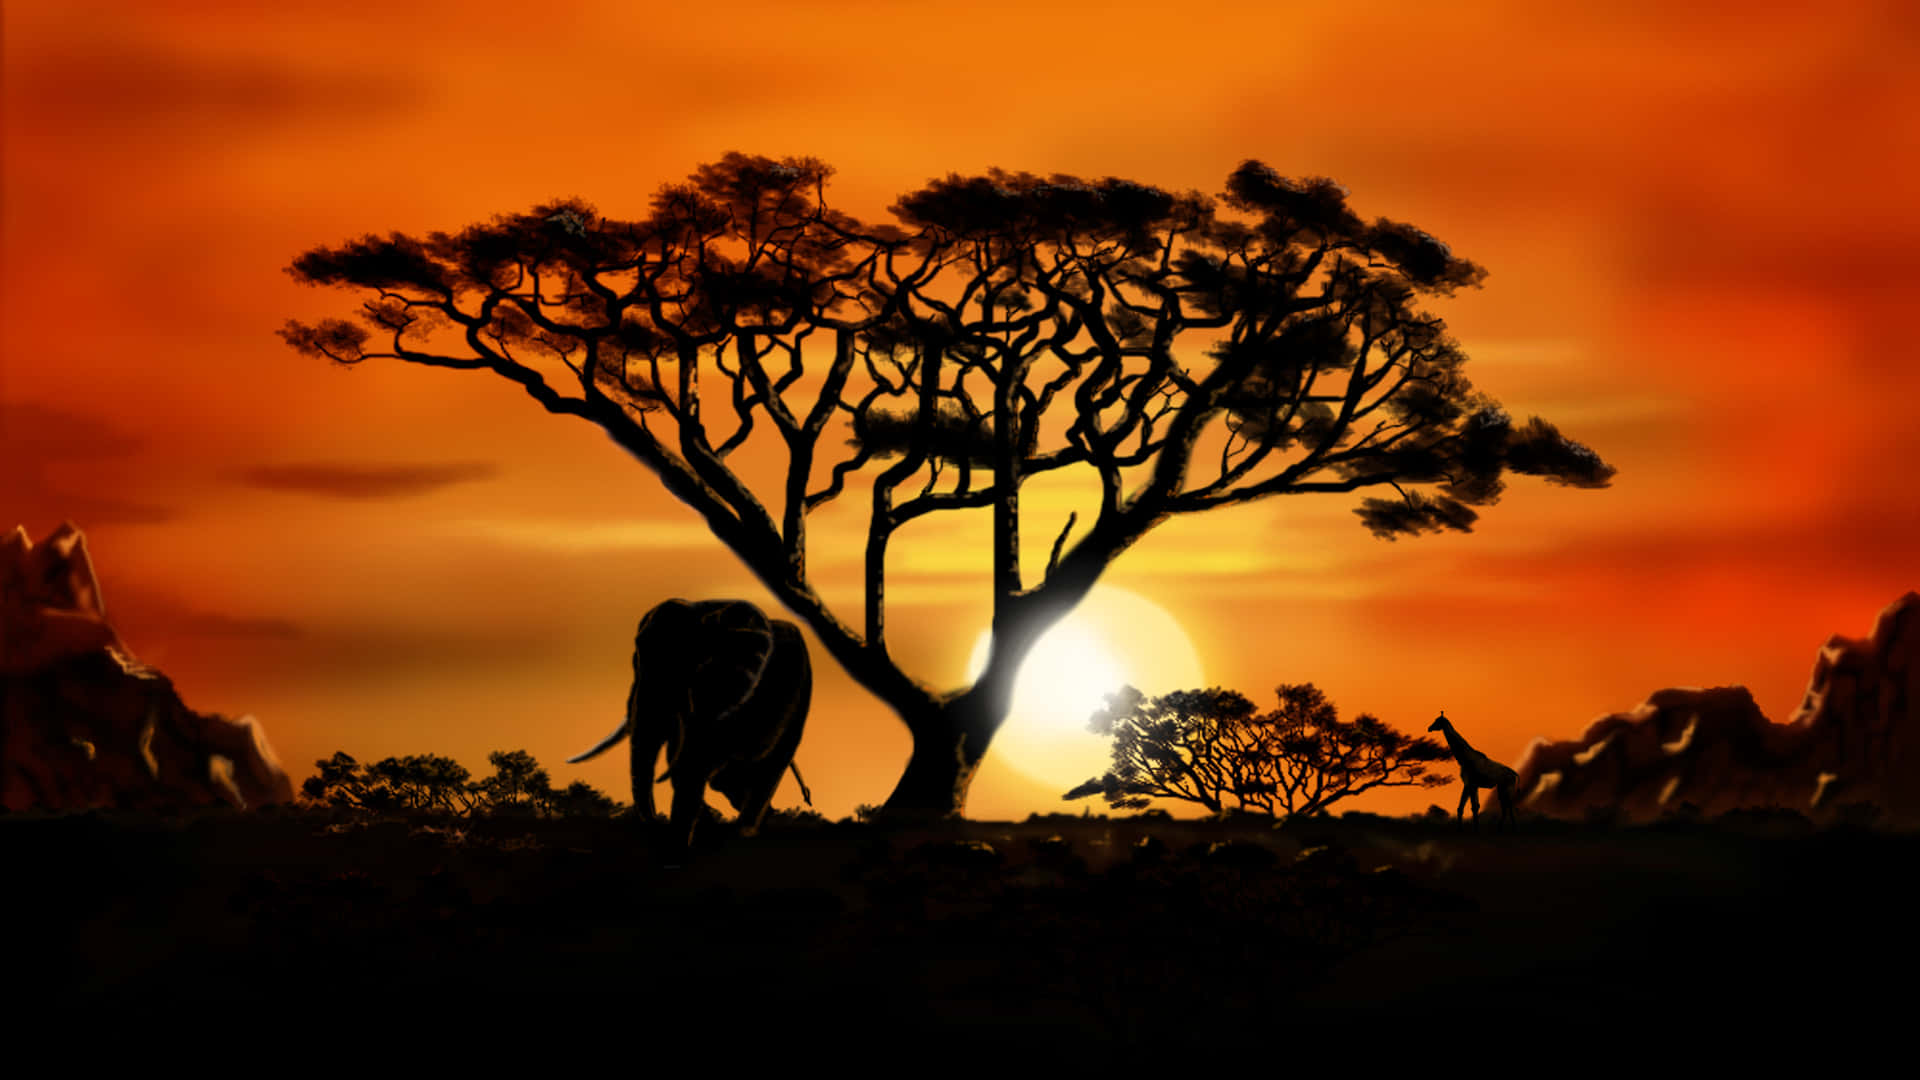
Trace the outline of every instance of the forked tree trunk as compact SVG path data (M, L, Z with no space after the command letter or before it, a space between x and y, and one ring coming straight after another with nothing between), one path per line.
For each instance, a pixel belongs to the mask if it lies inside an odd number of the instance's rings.
M767 587L815 630L825 648L855 681L893 708L909 729L913 746L907 765L882 810L893 818L943 817L963 814L970 786L994 736L1011 712L1014 681L1021 665L1041 636L1083 599L1105 567L1144 527L1129 525L1097 544L1091 539L1081 542L1094 554L1079 553L1060 565L1059 580L1049 573L1050 599L1044 607L1029 602L996 614L992 645L986 667L970 689L940 697L904 674L884 651L869 649L828 614L816 596L785 579L785 562L741 556ZM883 593L883 578L869 581L870 604Z
M912 751L902 776L884 806L885 812L904 817L938 817L960 814L964 809L970 785L984 758L993 734L1005 719L1004 708L999 716L989 716L981 698L970 692L913 715L902 714L913 737Z
M893 703L911 732L913 744L907 766L883 809L892 816L911 817L958 815L964 811L969 788L997 732L1011 711L1014 681L1021 665L1039 637L1058 617L1041 620L1023 620L1016 630L1001 633L982 673L970 689L932 702Z

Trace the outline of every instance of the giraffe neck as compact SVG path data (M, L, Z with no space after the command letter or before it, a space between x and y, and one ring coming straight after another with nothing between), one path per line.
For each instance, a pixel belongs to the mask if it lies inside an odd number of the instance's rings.
M1468 758L1477 753L1468 743L1452 726L1448 724L1443 730L1445 738L1450 750L1457 760L1465 764Z

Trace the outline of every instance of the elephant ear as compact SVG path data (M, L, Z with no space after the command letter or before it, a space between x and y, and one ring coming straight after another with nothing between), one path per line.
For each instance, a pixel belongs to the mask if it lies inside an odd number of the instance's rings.
M694 716L722 719L747 701L763 677L775 647L772 623L756 606L744 601L713 601L695 605L697 620L693 671L689 675L689 692Z

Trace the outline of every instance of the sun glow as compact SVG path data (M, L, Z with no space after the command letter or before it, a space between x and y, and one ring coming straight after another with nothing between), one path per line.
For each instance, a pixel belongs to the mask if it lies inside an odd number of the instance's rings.
M1204 670L1192 643L1173 616L1144 598L1119 588L1097 586L1083 603L1044 636L1028 656L1016 681L1012 713L994 740L984 767L1005 766L1058 794L1107 769L1110 760L1108 740L1087 730L1089 719L1107 695L1129 684L1149 695L1204 686ZM968 662L969 681L984 669L991 643L991 633L981 632ZM1061 806L1077 811L1078 802Z

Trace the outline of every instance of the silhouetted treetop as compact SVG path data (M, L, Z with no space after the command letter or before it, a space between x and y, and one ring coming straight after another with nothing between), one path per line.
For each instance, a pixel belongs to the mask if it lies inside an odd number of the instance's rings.
M1179 196L1154 187L1112 177L1091 181L1060 174L1044 180L1028 172L1011 173L995 168L982 177L951 174L899 199L890 209L905 225L968 240L1003 238L1017 241L1124 240L1132 251L1153 247L1152 230L1177 219L1192 228L1206 219L1209 202L1197 194Z
M334 248L316 248L296 258L291 266L296 278L312 284L366 286L384 290L411 287L442 294L449 290L449 277L442 264L423 242L393 231L385 239L371 234Z
M1486 271L1468 260L1453 257L1449 246L1416 227L1379 217L1369 226L1346 205L1347 188L1320 176L1300 180L1288 179L1261 162L1249 160L1241 164L1228 178L1226 203L1233 208L1263 215L1257 230L1267 242L1282 245L1300 244L1348 249L1361 256L1377 256L1375 267L1399 275L1408 285L1444 295L1458 287L1480 285ZM1243 226L1230 226L1219 235L1227 243L1244 239Z

